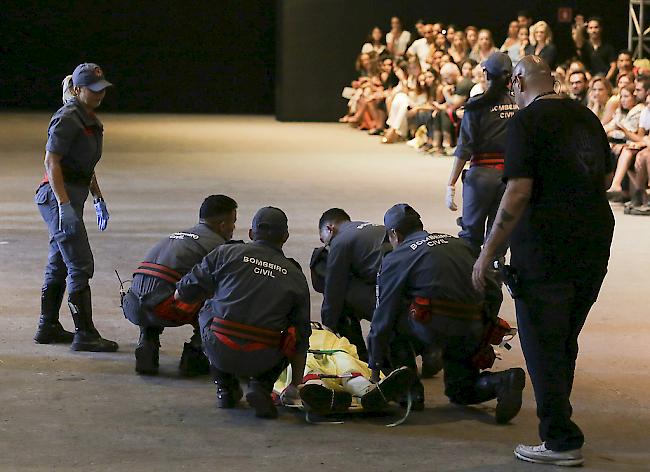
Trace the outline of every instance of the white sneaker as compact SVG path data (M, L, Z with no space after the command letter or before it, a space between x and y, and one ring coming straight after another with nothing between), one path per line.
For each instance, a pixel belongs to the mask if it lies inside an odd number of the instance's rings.
M579 466L585 462L580 449L558 452L546 448L545 443L533 446L519 444L514 451L514 454L518 459L535 463L548 464L562 466Z

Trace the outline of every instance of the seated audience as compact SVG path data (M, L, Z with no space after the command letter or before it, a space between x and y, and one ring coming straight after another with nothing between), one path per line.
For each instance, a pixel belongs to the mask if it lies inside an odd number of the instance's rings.
M435 36L434 43L434 47L438 50L447 51L448 49L448 45L446 37L446 35L441 32L438 32Z
M570 55L571 59L580 61L585 64L588 71L590 68L590 62L591 54L589 50L590 47L589 42L589 38L586 27L583 24L582 26L574 25L571 33L573 45L573 49Z
M626 86L631 84L634 82L634 78L633 74L627 74L623 73L618 76L617 81L617 85L612 94L606 105L601 122L603 125L607 125L613 118L615 113L619 106L620 98L619 91Z
M616 71L612 77L612 81L616 76L616 78L621 74L634 74L633 55L630 51L623 50L619 53L617 57L616 64ZM613 81L611 85L616 85Z
M557 50L552 41L552 33L548 24L544 21L539 21L530 28L530 44L525 49L526 55L536 55L542 57L551 68L552 70L555 66L557 54Z
M391 30L386 35L386 42L389 53L395 58L403 56L405 53L408 45L411 41L411 33L403 30L403 27L400 18L395 16L391 18Z
M519 24L517 20L512 20L509 24L506 38L500 49L501 52L507 53L508 49L514 44L518 42Z
M480 63L486 60L488 56L497 50L494 46L492 35L490 31L486 29L481 29L478 34L478 39L476 44L470 53L469 57L479 63Z
M569 77L569 97L573 100L587 106L589 97L588 98L588 93L587 78L585 72L581 71L574 71Z
M616 128L615 132L619 133L613 140L618 141L619 136L624 141L625 145L616 144L613 149L618 158L617 164L613 180L608 192L610 200L618 202L628 200L630 193L623 190L623 183L626 176L631 173L634 163L634 159L647 133L650 129L650 115L645 104L650 86L650 79L644 79L621 90L621 106L629 106L632 102L637 104L627 112L626 118L630 116L629 121L621 120L615 124ZM627 95L630 89L634 92L631 100ZM635 202L637 206L641 206L640 202ZM634 183L633 177L630 183Z
M475 81L474 72L474 68L478 65L475 60L470 59L466 59L460 63L456 63L460 65L461 73L462 77L470 80Z
M606 105L612 93L612 87L610 81L601 75L594 76L590 82L588 94L588 107L601 121L603 116Z
M434 47L434 32L432 24L425 24L422 30L423 37L414 41L407 50L407 54L410 58L414 56L419 59L421 68L424 70L428 70L431 66L427 61L429 57L432 47Z
M447 63L441 67L440 73L441 77L442 87L441 91L444 99L444 103L438 105L429 130L433 146L437 152L442 148L443 152L449 155L453 152L452 148L455 137L455 128L461 123L456 111L468 100L471 89L474 85L472 81L463 77L458 66L452 63Z
M513 66L517 64L521 58L525 55L525 50L529 43L529 28L520 28L517 33L516 41L510 45L506 51L512 62Z
M533 23L533 19L529 12L526 10L522 10L517 13L517 19L520 28L529 28L531 27Z
M367 54L373 52L379 57L387 55L387 50L383 32L379 27L374 27L371 32L367 39L366 43L362 46L361 53Z
M408 63L408 76L398 77L401 80L399 85L400 89L395 95L390 106L386 123L389 128L381 142L385 144L391 144L408 137L408 130L407 113L410 107L416 107L422 105L426 102L427 98L426 92L421 88L418 79L422 71L417 57L412 57Z
M468 58L470 49L467 40L465 32L461 31L457 31L454 35L452 39L451 46L447 49L447 53L451 56L456 64L459 64L463 61Z
M445 35L446 34L447 43L450 45L452 44L454 36L458 30L456 26L452 24L448 25Z
M466 27L464 31L465 33L466 38L468 47L470 51L476 46L478 39L478 28L474 26L471 25Z
M424 36L423 30L426 23L423 19L419 19L415 22L414 26L416 30L418 37L419 38L425 37Z

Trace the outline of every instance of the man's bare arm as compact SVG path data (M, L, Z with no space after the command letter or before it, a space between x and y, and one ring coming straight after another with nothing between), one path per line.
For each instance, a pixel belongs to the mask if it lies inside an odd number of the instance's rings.
M529 178L514 178L509 180L498 210L497 217L478 259L475 264L472 275L472 281L476 290L483 292L486 284L485 279L498 249L506 243L514 229L520 220L529 203L532 193L532 186L533 180Z

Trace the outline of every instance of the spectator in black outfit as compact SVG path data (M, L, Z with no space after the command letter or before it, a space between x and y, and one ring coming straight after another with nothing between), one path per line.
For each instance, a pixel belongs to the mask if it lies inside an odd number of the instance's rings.
M607 269L614 226L614 219L604 191L611 177L612 165L607 138L599 121L590 110L554 93L550 68L538 56L525 56L513 70L512 87L520 110L509 122L504 176L507 186L495 223L474 268L473 281L477 288L483 288L488 270L499 248L509 239L511 247L511 263L519 278L515 288L515 304L522 348L535 392L542 444L537 446L518 445L515 456L526 461L568 466L582 464L583 433L571 419L572 411L570 399L578 350L578 336L597 297Z
M588 51L590 67L589 71L593 75L601 74L606 76L610 80L615 77L616 67L616 53L611 44L603 43L602 38L602 20L597 17L593 17L588 20L587 29L589 37Z

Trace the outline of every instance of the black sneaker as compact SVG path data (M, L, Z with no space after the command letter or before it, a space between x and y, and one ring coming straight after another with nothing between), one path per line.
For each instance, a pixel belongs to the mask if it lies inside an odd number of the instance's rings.
M325 415L346 412L351 405L352 397L350 393L343 391L338 391L331 389L319 384L306 384L300 390L300 397L306 409L320 415Z
M414 380L414 373L407 367L402 367L392 372L361 397L361 403L365 411L382 411L388 407L389 402L401 400L408 392Z

